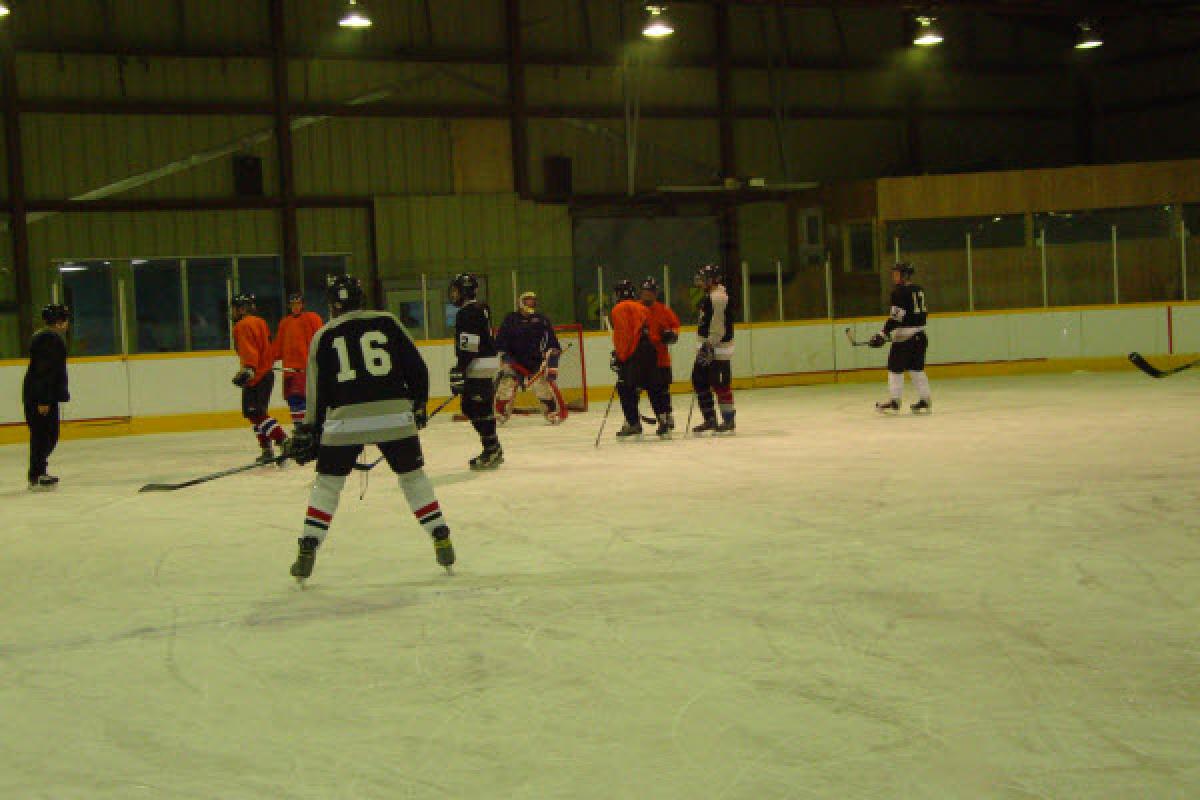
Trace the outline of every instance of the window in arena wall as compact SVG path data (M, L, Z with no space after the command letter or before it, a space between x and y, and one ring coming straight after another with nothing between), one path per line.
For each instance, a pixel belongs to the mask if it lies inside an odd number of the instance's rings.
M305 309L318 313L322 318L327 320L329 316L326 294L327 281L330 276L348 273L349 254L312 254L303 256Z
M203 351L212 350L227 350L231 348L230 334L229 297L231 286L233 258L229 257L187 258L184 264L187 317L187 350Z
M135 352L142 353L177 352L185 349L183 283L180 259L136 259L131 260L134 288Z
M284 313L285 297L281 258L277 256L240 256L236 258L235 275L235 293L250 293L255 295L258 314L267 322L271 330L275 330Z
M112 355L118 353L119 341L117 330L118 319L112 262L100 260L66 260L55 263L54 267L58 274L57 287L61 290L57 300L66 304L72 311L72 324L68 339L71 355Z

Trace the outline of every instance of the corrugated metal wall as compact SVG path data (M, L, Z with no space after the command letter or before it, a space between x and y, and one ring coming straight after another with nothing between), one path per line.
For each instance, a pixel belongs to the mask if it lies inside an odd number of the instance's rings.
M390 119L337 117L325 120L296 131L293 138L296 188L299 193L323 195L342 194L367 195L401 193L431 194L448 193L454 191L454 172L449 121L436 119Z

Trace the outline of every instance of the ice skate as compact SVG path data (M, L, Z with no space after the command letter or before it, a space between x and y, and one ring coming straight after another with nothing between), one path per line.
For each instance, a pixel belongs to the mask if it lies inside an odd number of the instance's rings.
M714 434L733 434L736 430L736 424L733 418L724 421L715 427Z
M43 474L29 482L28 487L30 491L37 492L46 492L55 490L59 482L59 477Z
M273 463L275 456L272 444L268 443L262 446L262 450L260 456L256 459L256 463L264 466Z
M717 430L718 426L715 416L713 417L707 417L698 425L692 428L692 433L697 435L709 432L713 432Z
M485 470L490 470L498 468L504 461L502 448L498 445L485 447L480 455L470 460L469 465L472 470L480 471Z
M657 417L658 424L654 434L661 438L670 438L672 427L670 423L669 414L658 414Z
M634 425L627 422L623 426L616 434L617 439L622 440L629 440L642 435L643 430L640 424Z
M667 412L666 416L668 428L670 431L674 431L676 426L674 417L672 412Z
M927 399L921 399L916 403L910 406L910 411L914 414L932 414L932 405L931 400L926 398Z
M448 527L443 525L433 530L432 537L437 563L445 568L448 574L454 574L453 567L456 560L455 553L450 537L450 531Z
M303 586L305 580L311 576L315 563L316 552L319 546L319 540L315 537L308 536L298 539L298 555L290 570L290 574Z
M899 412L900 408L899 402L895 399L891 399L883 402L876 402L875 407L876 411L882 414L895 414Z

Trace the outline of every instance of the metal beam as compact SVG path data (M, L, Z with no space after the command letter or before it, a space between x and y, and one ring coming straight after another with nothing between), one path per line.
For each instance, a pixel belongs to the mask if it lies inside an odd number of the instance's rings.
M303 291L303 269L299 254L298 227L294 175L294 165L288 94L288 58L285 50L286 36L286 22L283 0L268 0L271 32L274 128L281 200L280 223L284 281L287 293Z
M8 30L0 34L0 69L2 73L4 93L3 104L8 197L10 212L10 229L12 233L12 260L18 316L18 332L22 343L28 341L33 331L33 305L28 237L21 129L18 105L19 95L15 55L10 34Z
M531 194L529 163L528 128L526 105L527 101L520 8L520 0L505 0L505 18L507 41L508 71L510 112L511 150L514 188L519 197L526 198Z

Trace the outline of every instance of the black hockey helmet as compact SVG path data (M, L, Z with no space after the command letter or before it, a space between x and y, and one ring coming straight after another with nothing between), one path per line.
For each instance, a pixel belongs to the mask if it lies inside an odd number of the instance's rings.
M898 272L904 279L909 279L915 274L915 268L911 263L905 262L899 262L893 266L892 271Z
M236 295L232 298L232 308L246 311L254 311L256 308L256 299L255 294L244 292Z
M633 283L628 280L621 280L616 283L613 288L614 295L618 300L633 299L636 295L636 291Z
M356 277L346 274L328 276L326 294L330 308L340 311L350 311L362 308L364 300L364 291L360 280Z
M48 325L52 325L71 320L70 309L65 305L56 303L52 303L45 306L42 310L41 315L44 322Z
M476 299L479 287L479 280L473 273L460 273L453 278L449 286L449 292L451 301L458 305L470 300ZM458 298L454 298L454 290L457 290Z
M640 289L644 291L649 291L653 292L657 295L659 291L659 285L655 278L651 276L647 276L640 284Z
M287 301L289 303L297 302L304 303L304 297L303 293L299 292L292 292L288 294Z
M723 283L723 276L721 268L717 265L713 264L707 264L700 267L697 271L695 277L695 283L698 285L703 285L707 283L718 284Z

